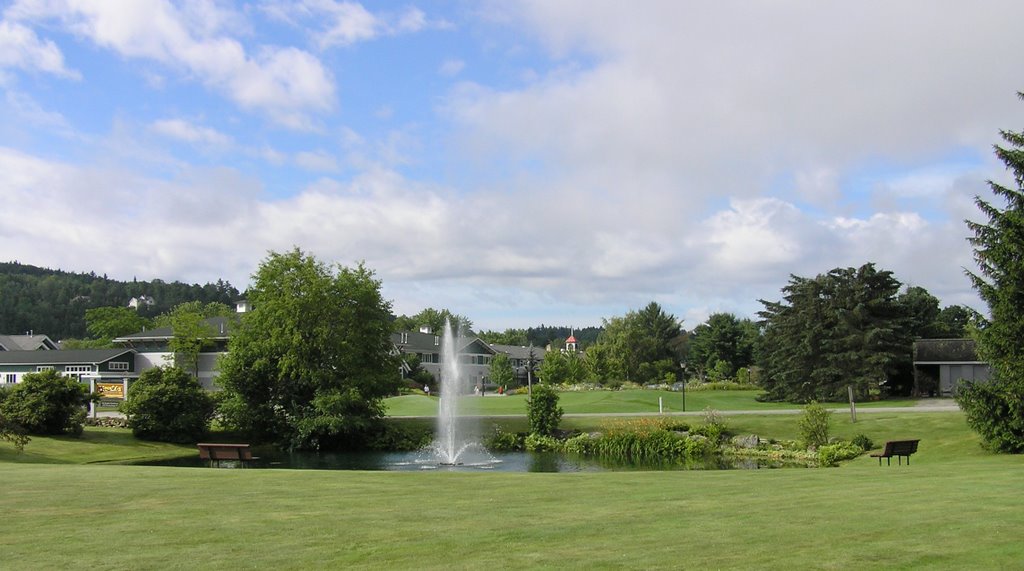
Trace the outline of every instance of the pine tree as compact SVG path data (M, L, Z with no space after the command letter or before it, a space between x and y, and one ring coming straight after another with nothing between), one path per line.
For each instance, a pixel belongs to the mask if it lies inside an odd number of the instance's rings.
M969 238L980 273L967 272L974 286L990 309L990 322L978 332L979 353L991 363L994 379L987 383L965 383L958 391L958 401L966 414L970 425L981 435L986 446L995 450L1007 452L1024 452L1024 344L1020 343L1024 336L1024 132L1002 131L1001 136L1008 146L995 145L995 153L1013 176L1015 188L988 181L993 194L1005 201L1005 208L994 205L979 196L975 198L976 205L988 218L988 224L968 220L967 224L974 236Z

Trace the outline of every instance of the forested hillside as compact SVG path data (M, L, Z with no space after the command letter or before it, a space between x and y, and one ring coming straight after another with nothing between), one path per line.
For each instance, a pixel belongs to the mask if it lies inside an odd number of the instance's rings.
M145 296L152 299L152 305L141 305L138 310L141 316L152 317L166 312L176 305L185 301L218 302L233 305L240 297L238 290L223 280L203 285L175 282L167 283L161 280L123 282L94 274L72 273L12 262L0 264L0 334L22 334L29 331L47 335L56 340L86 337L85 311L90 308L114 306L127 306L131 298Z

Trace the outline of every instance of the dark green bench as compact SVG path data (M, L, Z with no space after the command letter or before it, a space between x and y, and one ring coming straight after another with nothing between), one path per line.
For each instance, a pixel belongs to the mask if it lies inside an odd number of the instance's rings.
M899 440L897 441L887 441L882 452L871 454L870 457L878 457L880 466L882 458L886 459L887 465L891 465L891 457L896 456L900 465L902 464L902 457L906 457L908 461L908 466L910 463L910 456L917 451L919 440Z

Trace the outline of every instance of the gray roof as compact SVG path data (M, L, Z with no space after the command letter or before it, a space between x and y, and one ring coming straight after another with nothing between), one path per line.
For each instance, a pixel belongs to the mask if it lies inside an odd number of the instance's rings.
M116 338L112 341L116 343L135 341L170 340L173 336L173 332L172 328L168 326L148 330ZM232 319L219 316L206 319L205 321L212 329L215 333L212 338L227 339L230 335L233 326Z
M58 346L45 335L34 335L0 335L0 351L39 350L53 350Z
M70 350L36 351L10 351L0 352L0 364L11 365L62 365L85 364L100 364L118 357L127 353L135 354L134 349L92 349Z
M496 344L489 345L495 352L507 354L511 359L521 359L525 360L530 358L530 353L531 347L527 346L508 345ZM547 352L544 347L538 347L534 346L532 349L534 354L534 358L538 360L542 360Z
M441 351L440 340L440 336L432 333L425 333L408 331L406 332L399 332L391 334L391 339L395 346L402 351L412 353L432 353ZM471 345L478 343L481 349L490 350L490 347L476 336L470 336L468 337L458 337L459 342L458 351L463 352Z

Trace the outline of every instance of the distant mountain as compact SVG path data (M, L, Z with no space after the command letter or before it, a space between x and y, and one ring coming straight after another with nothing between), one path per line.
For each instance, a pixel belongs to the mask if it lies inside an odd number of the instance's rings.
M30 331L46 335L55 340L86 337L85 311L90 308L114 306L127 307L133 298L147 300L137 304L139 315L152 317L165 312L180 303L188 301L217 302L233 305L240 297L239 291L223 280L203 285L176 282L168 283L161 280L121 282L91 273L73 273L11 262L0 264L0 334L20 334Z

